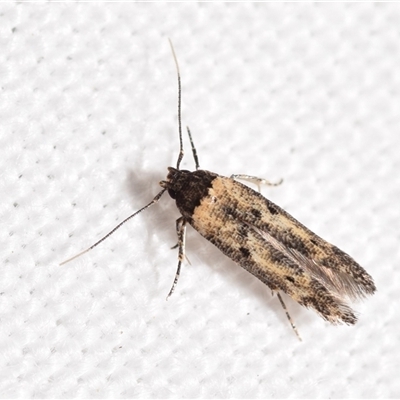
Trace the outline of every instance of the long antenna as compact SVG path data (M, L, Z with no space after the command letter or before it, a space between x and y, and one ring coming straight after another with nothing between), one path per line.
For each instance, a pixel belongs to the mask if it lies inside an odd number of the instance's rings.
M162 189L154 198L151 202L125 219L98 241L91 246L85 250L59 264L60 266L65 264L77 258L93 249L110 236L124 224L135 216L159 201L161 197L167 189ZM176 65L178 81L178 122L179 130L180 150L177 163L177 168L179 171L179 167L184 154L183 147L182 135L181 118L181 82L178 62L175 53L171 40L169 39L170 44L174 60ZM190 138L190 132L189 135ZM193 149L193 143L192 146Z
M177 167L176 167L179 171L180 164L184 155L183 143L182 136L181 112L181 81L179 67L177 59L172 42L170 39L168 39L170 44L177 71L178 87L178 127L179 133L180 149L177 162Z
M66 260L59 264L60 266L65 264L77 258L93 249L93 248L97 246L111 235L129 220L154 204L157 203L163 194L167 189L163 189L156 195L152 201L142 208L131 215L121 222L107 234L94 244L87 249L72 257Z

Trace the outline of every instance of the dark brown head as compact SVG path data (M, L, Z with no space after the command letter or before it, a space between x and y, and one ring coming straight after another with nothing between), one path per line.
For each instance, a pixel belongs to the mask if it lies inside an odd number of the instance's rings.
M190 218L192 215L194 210L200 203L203 197L205 197L208 193L209 188L212 186L212 182L218 175L209 171L201 170L194 171L180 170L172 167L168 167L167 181L160 181L160 186L168 190L169 195L176 201L176 204L182 215L186 218Z

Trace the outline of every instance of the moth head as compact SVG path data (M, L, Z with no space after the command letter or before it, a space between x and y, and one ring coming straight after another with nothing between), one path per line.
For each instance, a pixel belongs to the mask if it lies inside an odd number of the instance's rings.
M167 177L165 181L160 181L159 183L162 188L167 189L170 196L174 199L176 198L176 192L174 189L174 184L176 180L177 175L179 174L179 170L175 168L171 167L168 167L168 172Z

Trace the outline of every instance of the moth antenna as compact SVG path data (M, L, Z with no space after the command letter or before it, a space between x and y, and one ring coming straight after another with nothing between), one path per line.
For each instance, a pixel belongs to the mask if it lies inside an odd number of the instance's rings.
M184 154L182 135L181 113L181 81L179 67L177 59L172 42L170 39L168 39L171 47L173 57L175 62L177 74L178 84L178 127L179 133L180 149L176 169L178 169L179 171L180 164L183 158Z
M195 163L196 170L198 170L200 167L198 158L197 151L194 144L189 127L187 127L187 130L189 138L191 145L193 156Z
M158 201L166 190L167 189L163 189L156 195L152 201L142 208L126 218L115 227L108 233L98 241L91 246L85 250L68 259L64 261L59 264L61 266L79 257L88 252L98 245L110 236L124 224L135 216L140 213L154 204L158 202Z

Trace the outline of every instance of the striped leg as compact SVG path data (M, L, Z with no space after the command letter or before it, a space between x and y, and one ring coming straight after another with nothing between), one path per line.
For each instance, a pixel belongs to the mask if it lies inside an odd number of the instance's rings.
M302 340L292 319L281 296L279 292L277 292L277 295L280 302L285 312L289 322L291 324L292 328L300 341L302 341Z
M185 247L186 225L186 221L184 217L180 217L180 218L176 220L176 228L178 239L178 245L179 249L178 256L178 265L175 277L170 291L167 297L167 299L171 296L175 289L177 283L179 279L181 266L182 263L185 258Z

